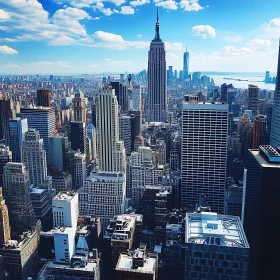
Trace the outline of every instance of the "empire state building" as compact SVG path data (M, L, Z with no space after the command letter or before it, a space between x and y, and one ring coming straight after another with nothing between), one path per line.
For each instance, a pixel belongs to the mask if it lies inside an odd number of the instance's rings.
M150 45L150 49L148 53L148 113L147 117L149 122L166 122L167 118L167 103L166 80L166 56L164 43L160 37L159 31L158 12L157 15L157 20L155 28L155 36Z

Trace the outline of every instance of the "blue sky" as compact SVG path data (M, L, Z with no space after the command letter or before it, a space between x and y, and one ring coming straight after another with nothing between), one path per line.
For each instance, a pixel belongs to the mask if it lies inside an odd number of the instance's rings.
M147 61L149 44L154 35L154 29L156 17L156 3L159 7L160 29L161 37L166 47L167 66L173 65L174 69L182 70L183 53L187 43L190 54L190 71L210 71L263 72L267 70L276 72L277 63L278 43L280 35L280 1L274 0L184 0L177 1L169 0L111 0L107 1L93 0L0 0L0 74L17 73L91 73L114 72L138 72L147 67Z

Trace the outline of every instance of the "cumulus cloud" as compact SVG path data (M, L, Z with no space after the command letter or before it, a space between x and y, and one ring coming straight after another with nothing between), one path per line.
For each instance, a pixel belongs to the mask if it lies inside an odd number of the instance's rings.
M107 0L107 1L112 3L116 5L117 6L119 6L125 3L127 1L125 0Z
M167 0L165 1L159 1L157 4L157 5L169 10L176 10L178 9L177 4L175 0Z
M181 8L185 11L190 11L188 12L194 11L198 11L203 9L205 7L203 7L199 4L199 0L181 0L180 5Z
M102 18L98 17L95 17L91 19L95 20L100 20Z
M247 47L248 46L254 49L258 49L269 48L271 47L271 42L270 40L254 39L252 40L251 40L247 43Z
M6 12L2 9L0 9L0 21L9 19L10 18L8 13Z
M280 27L280 18L275 18L269 21L269 22L264 24L263 26L278 27Z
M121 9L120 13L123 14L127 15L131 15L135 13L134 8L130 6L122 6Z
M204 39L208 38L212 38L216 37L216 32L214 28L209 25L199 25L192 27L192 35L195 36L200 36Z
M98 39L102 41L111 42L124 42L124 40L121 35L119 35L115 34L102 31L96 31L94 34L94 36Z
M149 1L151 0L133 0L132 2L131 0L129 4L134 7L143 5L151 2Z
M3 54L7 55L18 54L18 51L14 49L7 46L7 45L4 45L0 46L0 53Z

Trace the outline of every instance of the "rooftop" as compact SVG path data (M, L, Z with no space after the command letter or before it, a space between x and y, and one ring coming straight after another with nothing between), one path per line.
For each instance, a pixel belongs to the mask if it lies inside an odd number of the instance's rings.
M52 199L55 200L62 200L71 201L76 194L77 196L77 192L71 191L73 192L60 192Z
M209 245L224 246L229 247L250 248L248 243L239 217L234 216L220 215L216 213L212 212L203 212L201 213L186 213L186 219L185 242L188 243L204 244Z
M226 104L218 102L202 102L195 101L191 102L183 102L183 109L190 109L213 110L220 110L224 111L225 109L227 112L228 108L228 104Z
M143 273L154 274L156 269L156 265L157 259L155 258L140 255L141 254L143 254L143 252L139 251L134 252L139 255L136 256L138 258L144 258L144 265L142 266L133 266L133 261L134 255L130 254L120 254L120 255L116 268L117 271L129 271L137 273Z
M280 162L276 161L278 160L279 160L277 155L275 161L275 157L272 155L265 155L264 151L262 154L261 150L255 149L250 149L249 151L255 158L258 162L263 168L267 167L272 168L280 168ZM271 160L269 162L268 158L268 156Z

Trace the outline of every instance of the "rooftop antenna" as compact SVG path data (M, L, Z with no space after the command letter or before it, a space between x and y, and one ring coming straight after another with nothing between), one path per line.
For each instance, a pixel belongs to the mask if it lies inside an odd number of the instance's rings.
M156 5L157 9L157 24L159 19L158 14L158 5Z

